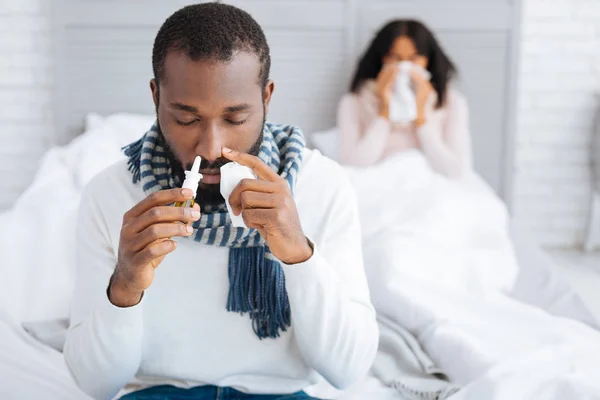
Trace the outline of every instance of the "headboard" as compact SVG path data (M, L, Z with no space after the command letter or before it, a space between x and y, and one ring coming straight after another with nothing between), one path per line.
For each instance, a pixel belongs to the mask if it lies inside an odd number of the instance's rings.
M296 124L308 133L334 126L337 103L346 90L357 59L377 28L389 19L411 17L420 19L432 28L459 69L460 79L459 86L469 99L475 167L504 198L509 198L512 142L514 126L516 64L519 4L518 0L311 0L231 0L226 2L243 8L252 14L264 28L272 51L272 77L276 84L269 117L272 121ZM65 142L81 132L85 114L92 112L107 114L117 112L154 113L148 84L152 75L151 50L154 37L160 25L169 14L190 2L178 0L56 0L54 18L56 26L57 75L56 112L59 141Z

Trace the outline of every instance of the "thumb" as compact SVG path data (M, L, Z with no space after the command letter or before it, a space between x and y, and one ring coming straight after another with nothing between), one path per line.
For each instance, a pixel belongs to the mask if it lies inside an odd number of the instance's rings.
M263 238L266 242L267 238L267 233L265 229L263 228L259 228L257 229L259 233Z
M411 77L412 80L419 83L423 81L424 79L422 75L416 70L415 69L411 69L409 73Z

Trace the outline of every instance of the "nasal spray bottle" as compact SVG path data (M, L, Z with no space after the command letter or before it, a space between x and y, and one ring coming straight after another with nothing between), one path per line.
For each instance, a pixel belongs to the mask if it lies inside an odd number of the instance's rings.
M195 195L197 191L199 183L203 176L199 171L200 170L201 158L200 156L196 156L190 171L185 171L185 178L182 187L184 189L190 189ZM186 201L182 202L177 202L173 205L176 207L193 207L195 203L194 197Z

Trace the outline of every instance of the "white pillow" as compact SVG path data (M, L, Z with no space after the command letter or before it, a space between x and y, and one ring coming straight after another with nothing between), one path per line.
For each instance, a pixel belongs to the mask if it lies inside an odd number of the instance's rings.
M93 112L92 112L85 115L84 132L86 132L90 130L95 129L102 125L104 122L105 118L100 115L100 114Z
M27 322L68 318L76 268L75 254L76 248L76 221L82 189L95 175L107 167L124 158L121 148L141 137L154 122L154 116L117 114L104 118L89 118L90 126L94 126L65 146L51 148L45 155L32 184L17 200L13 207L0 215L0 237L5 239L0 242L0 253L4 256L0 266L0 304L16 321Z
M328 130L316 132L310 135L310 143L324 155L332 159L337 161L339 157L339 137L338 128L336 127Z
M156 118L154 115L146 114L124 113L117 113L106 116L103 116L95 112L91 112L85 115L85 132L104 126L106 124L110 124L114 127L124 129L122 128L127 128L136 130L140 130L145 133L150 127Z
M78 151L72 153L71 167L75 172L75 179L78 186L82 188L100 171L123 158L122 147L140 138L152 125L155 121L155 116L149 115L119 113L94 121L101 122L88 132L87 136L93 136L86 139L79 147Z
M68 303L65 299L72 291L74 257L72 257L75 237L75 217L80 195L74 185L72 174L67 167L64 159L66 148L56 147L47 152L31 185L17 200L13 207L0 215L0 237L6 238L0 242L0 253L4 255L0 266L0 303L8 314L18 321L64 317L68 315Z

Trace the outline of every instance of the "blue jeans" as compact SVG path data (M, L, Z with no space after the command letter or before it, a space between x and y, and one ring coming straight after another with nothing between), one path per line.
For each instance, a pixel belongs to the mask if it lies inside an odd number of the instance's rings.
M274 395L258 395L246 394L227 387L224 388L215 386L201 386L188 389L183 389L170 385L156 386L130 393L120 398L120 400L320 400L310 396L303 392L297 392L292 394Z

